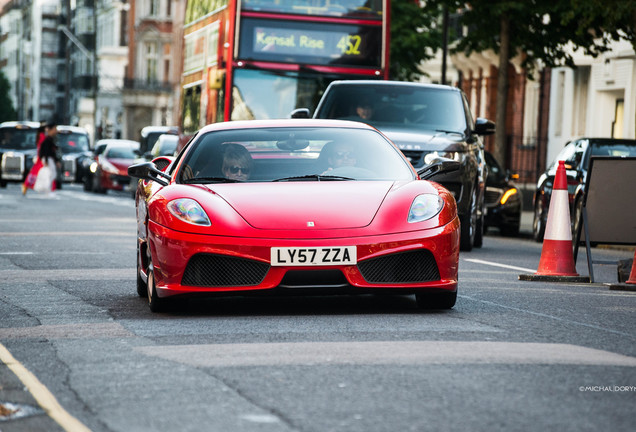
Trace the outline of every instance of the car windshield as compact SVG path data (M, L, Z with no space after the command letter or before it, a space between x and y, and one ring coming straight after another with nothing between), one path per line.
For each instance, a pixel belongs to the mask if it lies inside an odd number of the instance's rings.
M365 122L381 130L387 127L391 127L410 130L455 133L464 133L467 128L466 118L460 93L456 91L417 86L361 85L352 85L348 86L335 86L328 92L324 103L317 116L321 118L344 119Z
M134 159L136 156L134 148L130 147L115 147L108 149L105 156L110 159Z
M76 133L63 133L59 132L57 138L57 145L60 150L62 154L77 153L87 151L89 150L89 142L88 135L84 134Z
M37 129L29 128L3 127L0 131L0 148L8 149L27 150L36 148Z
M334 127L297 127L287 128L266 127L209 132L196 138L188 151L177 175L178 181L182 183L212 183L219 182L324 181L377 180L413 180L415 175L410 166L399 151L377 131Z

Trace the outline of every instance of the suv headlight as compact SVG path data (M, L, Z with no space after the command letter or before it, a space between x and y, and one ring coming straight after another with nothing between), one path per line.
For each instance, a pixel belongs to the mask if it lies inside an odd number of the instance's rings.
M442 151L438 152L439 151L433 151L433 152L426 154L424 158L424 163L429 164L439 157L442 157L454 160L461 163L465 159L465 154L462 152L449 151L449 152Z

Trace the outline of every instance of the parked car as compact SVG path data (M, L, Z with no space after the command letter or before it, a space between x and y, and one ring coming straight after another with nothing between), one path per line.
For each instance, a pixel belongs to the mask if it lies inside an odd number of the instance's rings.
M636 140L629 139L595 138L583 137L567 143L544 173L538 179L533 199L534 216L533 221L533 238L539 242L543 241L552 189L559 159L565 162L570 210L572 235L573 240L581 222L581 213L586 180L591 157L613 156L636 157Z
M179 135L169 134L163 134L158 137L151 150L144 153L138 157L136 157L133 163L135 164L155 159L162 156L175 156L180 139ZM136 185L139 180L131 176L130 181L130 190L132 198L135 198L136 190ZM155 162L159 169L164 169L167 165L169 163L167 159L163 159Z
M56 141L62 164L62 168L59 174L63 182L76 182L83 183L87 172L84 160L90 160L92 155L89 144L90 140L88 133L84 128L64 125L57 125L58 132Z
M12 182L23 182L34 163L37 156L37 136L40 123L36 122L22 121L17 122L12 121L0 123L0 187L6 187L7 183Z
M132 165L139 149L139 143L131 140L117 139L107 139L98 141L95 151L95 158L89 169L90 174L85 183L85 190L89 190L99 193L105 193L109 190L122 190L130 185L130 178L127 171L128 167Z
M427 174L459 169L458 162L437 160L435 167L427 166L418 174L395 145L375 129L362 123L331 120L263 120L217 123L204 127L167 168L159 170L152 161L131 166L128 170L131 175L140 179L137 195L137 293L147 297L151 311L160 310L173 299L185 296L299 293L360 294L414 294L421 308L450 309L456 302L459 249L459 222L455 200L446 188L426 180Z
M151 150L158 139L161 135L168 134L174 135L178 137L179 133L178 127L174 126L145 126L141 131L140 143L140 147L139 151L143 154Z
M485 182L487 173L480 136L494 133L495 124L481 117L474 121L465 96L460 89L449 86L391 81L350 80L332 82L325 91L313 115L316 119L347 119L365 122L377 128L391 139L400 149L416 169L420 169L437 156L448 157L461 163L460 170L440 177L436 179L453 194L457 202L461 225L461 249L468 252L474 247L482 247L485 206L484 202ZM291 114L293 118L310 117L309 109L298 109Z
M522 208L522 194L515 184L512 180L518 178L518 174L510 174L510 172L502 168L494 157L490 152L485 151L484 153L488 171L486 186L485 203L486 207L485 222L485 230L491 227L498 228L501 234L505 236L515 236L519 234Z

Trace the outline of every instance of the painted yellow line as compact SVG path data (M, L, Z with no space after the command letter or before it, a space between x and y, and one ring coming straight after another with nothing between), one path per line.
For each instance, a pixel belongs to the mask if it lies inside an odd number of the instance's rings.
M8 366L26 387L33 396L44 411L66 431L71 432L90 432L90 429L83 424L64 410L53 395L38 379L13 357L11 353L0 343L0 361Z

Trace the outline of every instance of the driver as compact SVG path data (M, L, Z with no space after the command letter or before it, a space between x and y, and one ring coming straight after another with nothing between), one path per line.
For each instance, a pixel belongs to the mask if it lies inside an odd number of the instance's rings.
M245 181L249 179L253 165L253 160L248 150L240 144L226 144L223 157L222 173L226 178L239 181Z

